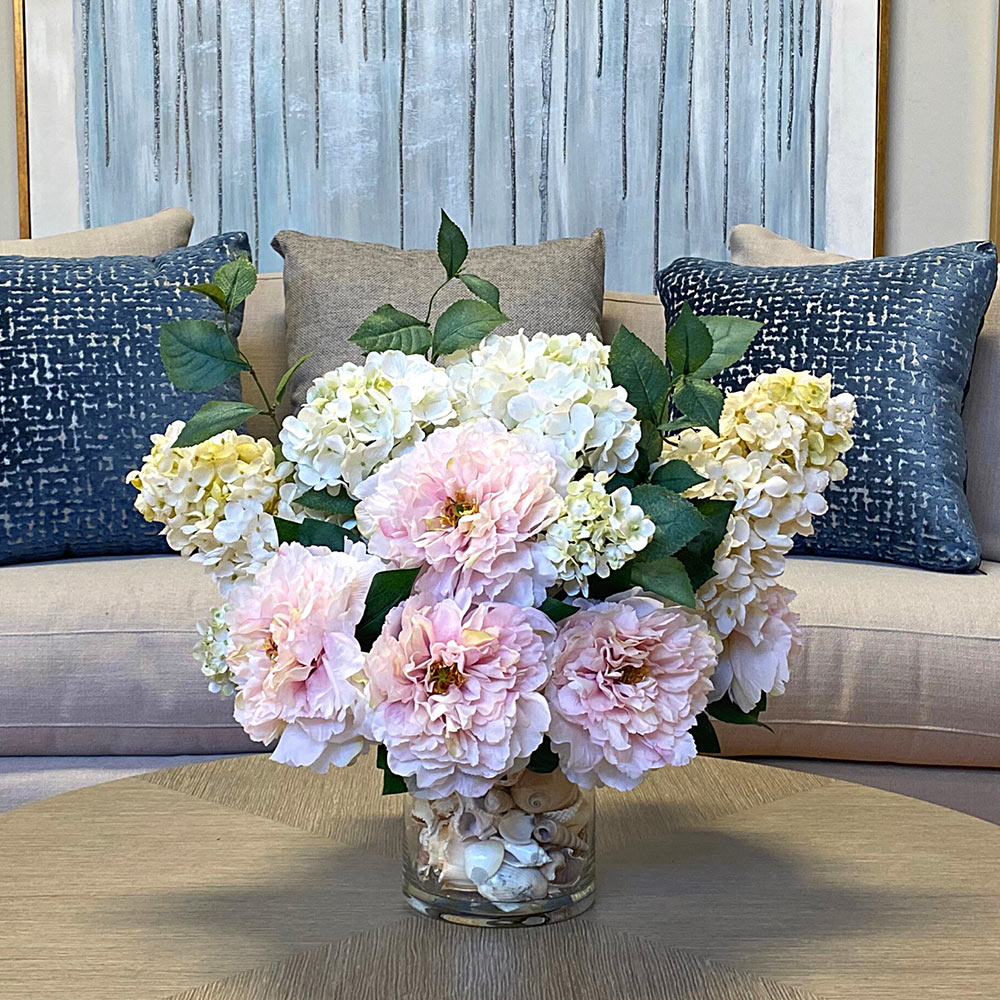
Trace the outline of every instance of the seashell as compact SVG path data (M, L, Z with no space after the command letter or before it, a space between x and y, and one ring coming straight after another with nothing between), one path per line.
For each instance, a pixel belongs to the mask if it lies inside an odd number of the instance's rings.
M539 819L534 827L533 836L541 844L567 848L572 851L580 853L586 851L588 846L584 840L571 832L564 826L550 819Z
M451 816L460 809L462 804L459 795L454 792L447 797L435 799L430 801L430 806L435 816L442 818L446 818Z
M564 809L571 806L580 796L579 789L568 780L561 770L557 769L549 773L538 773L526 770L517 784L509 790L516 806L524 812L534 814Z
M566 865L566 855L562 850L549 853L549 861L542 865L540 869L547 881L554 882L558 872Z
M499 834L504 841L510 843L527 843L531 841L534 827L534 817L518 810L512 810L501 817L497 825Z
M565 887L574 885L582 875L584 864L583 859L566 856L564 864L556 870L554 877L552 881L554 885Z
M461 837L466 838L484 839L496 832L496 827L491 814L475 807L465 809L454 817L452 821L457 832Z
M509 811L513 806L513 800L509 793L504 789L499 787L493 787L487 793L484 799L484 806L486 810L493 814L500 814Z
M544 877L538 869L518 867L503 864L492 877L476 886L483 897L492 901L503 902L527 901L544 898L548 891L548 885Z
M589 796L581 795L575 803L564 809L548 811L545 817L563 825L571 832L579 834L593 819L593 801Z
M517 843L505 843L506 853L504 863L524 867L540 867L550 860L548 852L537 842L533 841L525 844Z
M495 781L495 785L504 788L508 788L516 784L520 779L524 773L525 767L521 767L506 772L498 777Z
M411 811L411 816L426 826L430 826L434 823L436 818L431 806L430 802L424 799L414 799Z
M477 885L490 879L499 869L503 862L505 850L503 842L497 839L472 842L464 848L464 863L465 871L469 879Z

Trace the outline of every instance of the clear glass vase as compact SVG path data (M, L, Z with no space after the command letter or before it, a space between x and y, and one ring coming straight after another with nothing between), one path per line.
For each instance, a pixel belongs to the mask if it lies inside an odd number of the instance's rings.
M410 905L424 915L458 923L485 926L530 926L566 920L586 910L593 903L595 858L594 792L579 789L559 770L544 774L526 770L499 778L486 795L473 798L456 794L430 800L405 795L404 893Z

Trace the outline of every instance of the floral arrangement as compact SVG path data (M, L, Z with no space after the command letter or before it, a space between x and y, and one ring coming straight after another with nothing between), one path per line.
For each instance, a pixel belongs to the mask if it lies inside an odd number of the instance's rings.
M296 364L269 397L229 329L229 318L254 288L257 273L245 258L225 264L210 283L192 288L220 305L224 323L179 321L163 326L160 345L166 372L178 388L203 392L244 371L258 384L263 404L213 402L152 438L152 449L130 478L140 513L161 524L170 547L204 566L219 586L222 602L200 626L196 655L212 691L234 698L234 716L254 740L274 745L272 760L319 769L348 765L374 746L385 792L409 791L418 799L427 865L447 824L473 831L482 895L498 901L539 898L482 889L523 856L539 855L535 870L558 867L542 836L505 840L493 866L498 823L514 829L519 776L554 774L580 788L633 789L650 771L719 750L711 719L758 725L768 697L783 693L801 634L781 574L795 534L810 534L829 485L843 477L856 405L849 394L834 395L829 376L779 370L726 397L710 380L742 356L760 325L732 317L696 317L686 306L666 335L665 360L623 327L609 347L591 334L493 334L506 319L494 284L465 270L468 243L443 212L437 252L445 273L422 319L383 304L366 318L351 339L368 353L363 364L346 363L314 380L299 411L279 422L277 414ZM277 444L236 430L256 413L272 420ZM456 299L431 322L438 292L457 280L474 296ZM567 845L585 829L556 825ZM487 801L501 810L483 820Z

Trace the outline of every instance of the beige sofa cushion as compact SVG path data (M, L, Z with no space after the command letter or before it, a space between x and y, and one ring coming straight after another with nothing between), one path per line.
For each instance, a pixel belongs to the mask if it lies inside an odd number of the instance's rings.
M184 208L169 208L149 217L113 225L46 237L23 240L0 241L0 255L12 255L61 258L74 257L88 258L102 256L155 256L176 248L187 246L194 221L192 214Z
M232 703L210 693L191 652L197 639L195 624L218 600L213 584L201 567L175 556L138 556L132 557L62 561L0 567L0 642L4 651L0 666L0 755L52 755L224 753L246 751L256 747L232 719Z
M381 304L389 303L404 312L423 317L430 297L443 278L443 271L434 250L403 250L393 247L283 231L276 235L271 245L283 256L288 357L293 361L306 354L312 355L293 380L291 397L301 404L310 381L345 361L361 361L364 353L348 340L365 316ZM470 249L465 270L494 282L499 287L501 308L511 319L499 332L513 332L523 326L530 334L542 329L552 332L599 333L604 285L604 235L599 229L586 238L554 240L537 245L502 246ZM469 295L456 281L435 299L435 315L457 298Z
M771 699L765 720L775 733L752 727L719 726L724 754L794 756L926 764L1000 767L1000 563L983 562L980 574L947 574L891 565L798 557L790 559L783 583L799 593L794 605L804 630L804 650L793 666L786 695Z
M978 340L963 413L968 462L966 492L972 516L981 544L984 559L1000 562L1000 462L996 444L1000 437L1000 352L1000 293L996 293L987 311ZM820 265L845 262L851 258L815 250L755 225L738 225L731 230L729 244L733 263L746 266L787 266Z

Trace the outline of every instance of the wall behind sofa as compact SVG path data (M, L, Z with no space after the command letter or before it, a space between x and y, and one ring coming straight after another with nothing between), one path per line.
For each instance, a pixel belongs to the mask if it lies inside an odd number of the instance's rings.
M892 61L890 79L887 198L887 253L904 253L927 246L986 236L988 231L991 178L992 133L998 0L894 0L892 12ZM0 240L18 236L16 146L13 108L12 19L10 0L0 0Z

